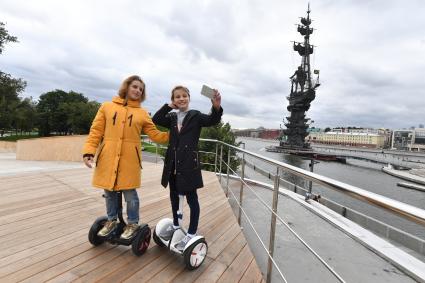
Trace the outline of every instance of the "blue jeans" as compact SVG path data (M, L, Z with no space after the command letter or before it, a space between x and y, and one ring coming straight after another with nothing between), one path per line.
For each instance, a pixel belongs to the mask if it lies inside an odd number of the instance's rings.
M122 190L122 195L123 193L127 206L127 217L128 224L138 223L139 219L139 200L137 192L134 188L129 190ZM116 220L118 216L118 212L117 193L116 191L112 191L104 190L105 192L106 208L107 212L108 220Z

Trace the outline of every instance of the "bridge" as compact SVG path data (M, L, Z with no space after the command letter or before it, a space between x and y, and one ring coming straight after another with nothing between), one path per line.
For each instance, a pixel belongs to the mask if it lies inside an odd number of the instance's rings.
M363 160L379 163L386 164L390 164L394 166L415 169L425 169L425 154L410 152L399 151L391 150L385 150L371 149L361 148L339 147L318 145L314 144L312 146L315 152L325 154L329 154L336 155L341 158L347 158Z

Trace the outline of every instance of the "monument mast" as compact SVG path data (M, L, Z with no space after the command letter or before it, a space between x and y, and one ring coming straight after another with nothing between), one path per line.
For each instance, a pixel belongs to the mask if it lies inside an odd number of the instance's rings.
M290 117L286 117L287 121L285 124L286 128L282 131L283 135L280 144L280 148L291 150L309 150L311 145L307 142L305 142L305 138L308 134L307 129L309 125L307 123L310 119L306 117L305 113L310 107L311 102L315 99L316 92L316 88L320 85L319 80L319 71L315 69L314 74L317 74L317 78L313 84L312 78L310 60L310 56L314 51L314 46L310 44L310 36L313 32L313 28L311 27L310 8L308 4L307 16L300 19L300 24L298 24L297 30L304 38L303 42L293 42L293 48L301 57L301 62L297 69L291 77L291 90L290 94L287 98L289 102L287 109L290 113Z

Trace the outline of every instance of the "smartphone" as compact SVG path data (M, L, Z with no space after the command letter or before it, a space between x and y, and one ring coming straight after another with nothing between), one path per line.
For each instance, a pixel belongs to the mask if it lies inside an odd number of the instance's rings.
M202 87L201 94L211 99L213 99L214 93L215 93L214 89L213 89L210 87L206 85L203 85Z

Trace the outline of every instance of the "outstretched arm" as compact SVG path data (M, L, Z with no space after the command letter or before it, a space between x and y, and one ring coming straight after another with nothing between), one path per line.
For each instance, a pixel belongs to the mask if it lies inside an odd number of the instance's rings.
M163 144L168 142L169 140L169 133L167 132L163 132L157 129L157 128L153 122L149 115L146 115L146 119L143 123L143 132L148 135L151 140L157 143L161 143Z

